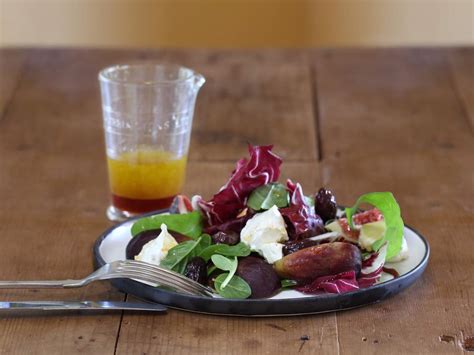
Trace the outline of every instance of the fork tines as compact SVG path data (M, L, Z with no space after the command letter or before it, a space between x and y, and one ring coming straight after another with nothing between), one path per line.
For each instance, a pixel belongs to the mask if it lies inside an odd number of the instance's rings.
M131 260L119 261L117 271L127 274L131 277L155 284L159 284L165 286L169 286L177 290L196 295L212 296L213 294L212 290L178 273L160 267L155 265L144 262Z

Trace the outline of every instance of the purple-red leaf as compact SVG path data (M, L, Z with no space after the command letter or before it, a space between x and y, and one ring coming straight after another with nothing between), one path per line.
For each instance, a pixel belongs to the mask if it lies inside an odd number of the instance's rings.
M297 287L297 290L304 293L311 294L320 293L321 291L331 293L337 293L337 294L359 290L359 286L356 277L355 271L348 271L333 275L320 277L316 279L310 283L303 286Z
M360 274L357 280L361 288L365 288L374 285L380 278L383 268L385 261L387 250L387 244L385 244L376 252L370 255L371 256L362 262L362 269Z
M285 219L288 226L288 233L291 240L298 240L318 235L324 232L324 224L321 218L315 213L314 209L306 203L301 185L298 183L294 183L288 179L287 182L287 188L290 193L290 206L286 208L280 209L280 212Z
M271 182L277 181L280 173L280 167L282 160L276 155L271 150L273 146L253 146L249 145L250 160L244 158L238 161L230 179L211 200L207 202L203 201L198 202L200 207L206 215L210 226L218 224L222 224L235 218L245 206L246 200L251 192L256 188Z

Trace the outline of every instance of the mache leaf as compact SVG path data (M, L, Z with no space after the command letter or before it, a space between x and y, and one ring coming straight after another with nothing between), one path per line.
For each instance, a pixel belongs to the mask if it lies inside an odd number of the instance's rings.
M224 271L228 271L228 273L226 279L222 282L221 287L221 289L224 289L228 284L234 275L237 269L238 263L237 257L233 257L232 259L227 258L224 256L218 254L214 254L211 258L212 261L216 267Z
M230 298L243 299L248 298L251 294L251 289L249 285L245 280L240 277L236 275L233 276L228 283L225 288L222 288L222 284L226 279L229 273L223 273L218 276L215 280L214 285L216 290L222 297L226 298Z

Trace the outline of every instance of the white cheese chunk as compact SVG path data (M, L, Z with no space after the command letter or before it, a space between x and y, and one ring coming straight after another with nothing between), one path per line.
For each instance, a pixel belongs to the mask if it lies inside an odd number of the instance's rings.
M170 249L178 244L174 237L169 233L165 224L161 224L161 232L158 237L145 244L139 254L135 256L135 260L140 261L147 262L152 264L159 265L162 259L166 257Z
M284 220L277 207L278 206L274 206L266 211L255 215L249 220L247 222L244 228L242 229L240 237L242 242L249 246L251 250L257 252L265 258L268 263L272 264L283 257L283 253L282 250L284 244L280 243L288 240L288 236Z

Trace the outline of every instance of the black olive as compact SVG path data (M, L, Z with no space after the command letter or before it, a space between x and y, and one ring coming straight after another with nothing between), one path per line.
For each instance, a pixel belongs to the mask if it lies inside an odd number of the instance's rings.
M334 196L331 191L324 188L321 188L318 192L315 197L315 211L323 220L325 222L336 218L337 208L336 200Z
M203 285L206 285L208 280L207 273L207 263L200 257L193 257L188 263L186 267L184 275L189 278Z
M233 245L237 244L240 240L239 234L233 231L229 231L223 232L224 231L219 231L211 236L213 243L218 244L222 244Z

